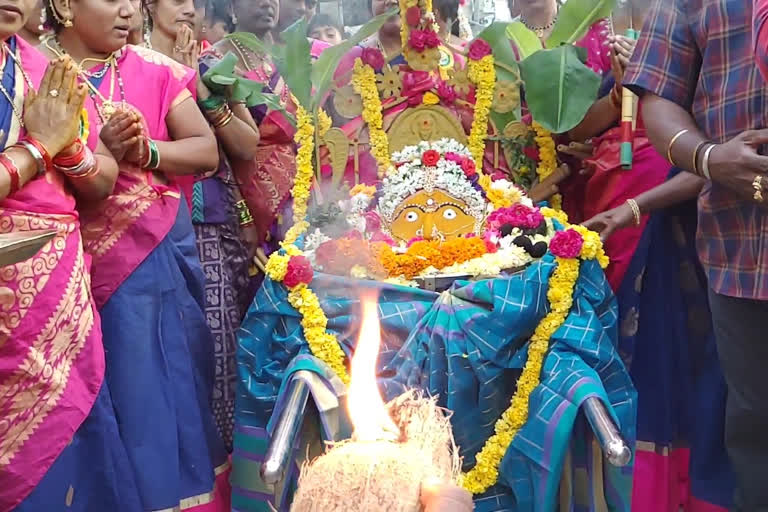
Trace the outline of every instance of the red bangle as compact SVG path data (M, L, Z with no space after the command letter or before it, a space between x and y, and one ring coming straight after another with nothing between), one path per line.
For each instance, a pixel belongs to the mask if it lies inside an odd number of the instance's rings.
M34 139L26 136L23 140L33 146L39 151L43 158L47 172L53 170L53 164L52 157L44 146L38 141Z
M18 168L11 158L4 153L0 153L0 164L5 168L9 175L10 179L10 185L9 196L13 194L20 189L20 181Z
M58 167L69 168L78 166L86 157L85 145L77 139L76 141L66 149L75 148L73 153L65 156L61 156L61 153L53 159L53 166Z

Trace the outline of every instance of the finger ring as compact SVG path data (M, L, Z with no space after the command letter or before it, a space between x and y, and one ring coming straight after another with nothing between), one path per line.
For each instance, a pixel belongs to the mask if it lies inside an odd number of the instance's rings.
M173 50L178 53L181 52L181 48L178 46L174 46Z
M752 183L752 187L755 191L753 197L755 201L759 202L763 202L764 199L762 193L762 175L757 175L754 179Z
M59 92L57 89L53 89L49 91L49 95L54 98L58 97L59 96Z

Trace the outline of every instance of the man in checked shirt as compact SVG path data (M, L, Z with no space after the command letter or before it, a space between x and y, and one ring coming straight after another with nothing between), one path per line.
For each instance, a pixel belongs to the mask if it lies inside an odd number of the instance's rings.
M710 285L710 305L719 354L729 392L726 410L726 445L738 479L737 510L745 512L768 512L768 313L768 157L760 155L760 149L768 140L768 89L756 65L752 42L753 3L767 0L654 0L654 6L647 19L623 82L640 96L648 135L655 148L676 165L706 180L699 198L698 252Z

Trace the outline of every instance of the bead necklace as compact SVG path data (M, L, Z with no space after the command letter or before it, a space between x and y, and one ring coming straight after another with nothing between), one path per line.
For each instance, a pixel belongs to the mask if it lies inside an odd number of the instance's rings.
M554 26L558 19L559 13L556 13L554 17L550 22L545 25L541 26L534 26L527 21L521 14L520 19L524 26L535 33L539 39L543 38L546 31L550 29Z
M272 68L264 58L260 56L261 66L257 65L251 60L250 55L253 52L244 47L236 38L229 39L233 44L233 46L243 62L248 69L245 71L252 71L256 72L258 78L266 82L273 71Z
M29 89L34 91L34 86L31 80L21 64L20 56L16 57L4 41L0 50L2 54L2 61L0 61L0 72L4 72L9 56L15 67L20 71ZM16 105L13 98L9 92L4 86L0 78L0 92L10 104L13 113L19 122L20 126L24 126L23 115L19 110Z

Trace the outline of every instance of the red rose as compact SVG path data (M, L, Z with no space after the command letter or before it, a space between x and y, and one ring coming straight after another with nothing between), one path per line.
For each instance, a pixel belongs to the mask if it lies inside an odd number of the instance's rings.
M539 150L537 147L531 146L527 146L523 148L523 152L526 157L534 161L538 162L540 158Z
M415 50L421 52L425 51L427 40L427 33L421 30L412 30L410 34L409 41L409 46Z
M416 6L412 6L406 10L406 14L405 16L406 22L409 26L413 27L417 27L421 21L421 12L420 8Z
M428 167L432 167L436 166L440 159L440 154L435 150L428 150L423 153L422 158L422 163Z
M488 43L481 39L476 39L469 45L468 57L473 60L478 61L484 57L491 54L491 48Z
M378 214L374 211L367 211L363 216L365 220L366 226L366 232L372 233L381 230L381 220Z
M432 30L426 31L425 43L428 48L436 48L440 46L441 42L436 32Z
M288 288L292 288L301 284L310 284L313 278L313 274L314 272L308 259L304 256L294 256L289 259L286 273L283 282Z
M583 244L583 236L574 229L568 229L566 230L556 232L550 242L549 248L553 255L564 258L576 258L580 255Z
M385 65L385 61L384 57L382 53L379 49L373 48L364 48L362 51L361 58L362 62L375 70L380 70Z
M476 166L474 161L470 158L465 158L461 163L461 167L467 177L471 177L476 175Z
M498 250L498 246L494 243L487 239L483 239L486 247L486 252L492 254L497 252Z

